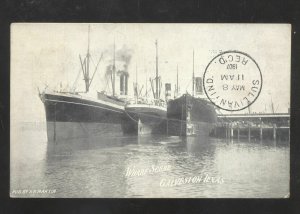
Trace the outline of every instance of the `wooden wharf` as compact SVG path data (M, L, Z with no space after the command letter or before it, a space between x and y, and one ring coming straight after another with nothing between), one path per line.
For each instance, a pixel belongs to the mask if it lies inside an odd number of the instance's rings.
M218 122L215 127L213 131L212 136L220 138L232 138L238 139L242 138L250 140L255 139L263 140L264 139L279 140L290 141L290 114L230 114L226 115L222 115L218 115Z

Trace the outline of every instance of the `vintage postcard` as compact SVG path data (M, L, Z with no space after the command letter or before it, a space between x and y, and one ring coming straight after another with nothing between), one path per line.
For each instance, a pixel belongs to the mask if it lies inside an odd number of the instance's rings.
M10 127L10 196L14 198L158 198L288 198L290 191L290 110L291 48L291 24L169 24L65 23L12 23L11 28L11 73L10 104L11 108Z

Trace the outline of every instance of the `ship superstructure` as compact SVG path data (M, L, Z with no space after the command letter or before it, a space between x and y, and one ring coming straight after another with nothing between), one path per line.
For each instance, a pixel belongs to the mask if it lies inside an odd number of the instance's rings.
M167 131L168 135L179 136L186 136L199 135L208 136L211 132L217 122L217 118L215 109L213 105L206 99L195 95L195 91L197 95L203 94L202 87L202 77L195 77L194 70L194 50L193 52L193 59L192 90L192 94L186 93L180 96L179 97L178 84L178 72L177 75L177 85L175 93L176 97L168 102L167 113Z
M91 72L90 37L90 26L89 28L87 53L84 58L80 57L81 70L85 84L85 91L79 92L74 90L68 91L56 91L44 90L43 92L39 92L39 96L44 104L46 115L48 141L53 141L62 139L84 137L97 134L106 135L111 135L122 134L122 125L125 119L124 113L125 99L116 96L115 86L116 80L115 51L115 44L114 47L114 53L112 66L112 72L110 73L110 77L112 84L112 95L108 95L105 91L97 92L97 97L93 98L88 96L91 84L93 80L99 64L102 58L102 54L98 61L92 74ZM127 87L128 75L124 74L120 74L120 95L127 95Z
M146 97L142 97L139 93L137 79L134 86L135 98L126 103L125 110L126 113L130 119L126 125L127 133L132 133L140 135L149 134L166 134L166 129L162 126L166 119L167 113L167 108L166 103L161 97L161 88L162 84L161 79L158 72L158 44L156 39L155 45L156 47L156 76L154 80L150 79L151 87L153 94L153 99L150 99L147 95L147 87L146 90Z

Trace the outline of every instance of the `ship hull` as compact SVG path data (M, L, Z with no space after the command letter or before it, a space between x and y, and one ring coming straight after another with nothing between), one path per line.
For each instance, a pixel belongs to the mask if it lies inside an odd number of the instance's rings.
M203 122L191 122L187 123L183 121L182 122L176 121L168 120L167 127L168 133L166 133L170 136L209 136L211 133L214 127L214 125L213 123Z
M41 98L44 103L46 115L47 127L47 135L49 141L72 138L87 137L93 134L114 135L122 133L122 124L124 121L124 103L115 100L105 99L91 100L83 98L79 96L69 96L57 94L44 94Z
M174 100L170 100L168 104L167 125L167 129L168 135L175 136L191 136L196 135L209 136L211 133L217 121L216 113L214 107L207 101L203 99L193 97L188 94L186 94Z
M139 135L154 134L163 134L167 131L164 129L162 129L163 124L166 119L166 117L167 113L165 108L159 106L155 106L139 104L134 104L136 105L130 105L125 107L125 112L128 117L129 121L126 124L126 130L125 128L127 134L135 134Z
M52 122L47 122L47 133L48 141L56 141L70 139L86 138L94 136L111 136L116 137L121 136L123 135L122 130L122 128L120 124L99 123L95 122L91 123L92 122L58 122L50 121Z

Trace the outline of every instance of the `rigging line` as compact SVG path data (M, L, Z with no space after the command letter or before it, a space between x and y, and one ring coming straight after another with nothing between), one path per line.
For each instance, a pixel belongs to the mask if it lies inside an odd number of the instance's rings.
M86 74L85 66L84 66L86 63L86 57L83 62L82 59L80 55L79 55L81 66L84 78L85 78Z
M146 90L145 97L147 98L148 97L148 93L152 90L151 88L148 90Z
M93 59L92 55L91 54L90 58L94 66L95 68L96 66L96 65Z
M140 97L142 90L144 86L143 84L138 95Z
M101 54L101 56L98 61L93 74L89 84L90 86L92 82L95 74L97 70L99 64L102 58L103 54ZM92 61L93 61L93 60L92 59Z
M93 59L92 55L90 55L90 58L94 66L95 68L96 66L95 61ZM104 57L103 56L103 53L102 51L100 58Z
M106 84L105 91L108 91L110 93L111 92L110 89L109 84L110 80L109 82L109 77L106 77Z
M190 80L186 87L185 91L187 91L187 89L192 81L193 80Z
M79 71L75 80L72 87L72 92L75 92L78 82L79 76L80 78L81 68L79 68Z
M132 120L138 123L138 121L136 120L128 114L126 110L125 111L126 115Z

